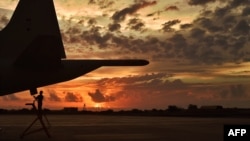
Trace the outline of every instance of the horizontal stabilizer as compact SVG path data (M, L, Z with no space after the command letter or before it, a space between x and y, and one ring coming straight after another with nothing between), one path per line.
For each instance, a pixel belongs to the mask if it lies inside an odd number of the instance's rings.
M111 60L100 60L96 59L95 61L95 59L91 60L81 60L67 59L63 59L62 61L73 62L71 63L75 62L79 62L77 61L81 62L82 65L86 64L86 66L90 65L91 64L93 66L100 66L98 67L105 66L143 66L149 64L149 61L140 59L125 59L121 60L123 59Z

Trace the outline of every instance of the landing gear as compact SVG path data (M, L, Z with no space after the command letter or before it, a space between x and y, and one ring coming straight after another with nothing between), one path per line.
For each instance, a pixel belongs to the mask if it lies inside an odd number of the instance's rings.
M27 103L24 105L28 105L32 106L32 107L35 111L37 116L33 122L28 126L20 136L20 138L24 138L23 137L28 135L34 133L41 131L44 131L48 137L49 139L51 136L48 130L50 128L50 124L46 116L43 112L39 111L38 110L35 105L35 99L33 103ZM42 128L34 130L29 131L30 129L37 121L40 121ZM44 121L45 118L45 123ZM46 125L47 123L47 127Z

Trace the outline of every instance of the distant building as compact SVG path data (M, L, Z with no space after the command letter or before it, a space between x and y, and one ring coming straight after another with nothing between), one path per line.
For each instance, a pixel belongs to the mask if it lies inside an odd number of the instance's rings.
M179 111L181 109L179 108L175 105L169 105L168 107L168 111L172 112Z
M207 106L201 106L200 109L207 110L216 110L223 109L223 106L219 105L211 105Z
M68 112L78 112L78 108L76 107L64 107L63 111Z
M188 109L189 110L197 110L198 108L198 106L197 105L189 104Z

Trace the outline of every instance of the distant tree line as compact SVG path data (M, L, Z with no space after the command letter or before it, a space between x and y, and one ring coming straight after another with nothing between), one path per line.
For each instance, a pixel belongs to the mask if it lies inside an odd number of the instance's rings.
M71 107L62 109L63 110L56 110L44 109L44 113L50 115L48 114L54 115L52 114L63 115L67 114L98 115L103 115L132 116L181 116L186 117L184 116L195 117L250 117L250 109L230 108L224 108L221 106L217 105L205 106L201 106L199 109L197 105L189 104L187 108L188 109L181 108L175 105L169 105L167 109L164 110L160 109L142 110L138 109L124 110L120 110L116 111L112 109L106 109L95 111L85 109L83 110L78 110L78 108ZM28 109L24 108L22 109L16 110L12 110L0 109L0 114L35 114L35 111L32 109Z

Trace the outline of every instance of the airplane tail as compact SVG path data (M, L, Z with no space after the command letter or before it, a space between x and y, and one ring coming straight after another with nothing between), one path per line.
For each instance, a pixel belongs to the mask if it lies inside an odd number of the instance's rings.
M63 66L62 59L66 57L63 44L55 9L54 5L53 0L20 0L16 8L12 17L7 25L0 33L0 61L1 65L3 61L7 61L2 64L9 64L15 67L20 68L49 69L58 68ZM83 60L84 65L88 61L88 63L94 63L96 68L103 66L137 66L149 64L147 61L137 60L105 60L99 61L93 60Z
M20 0L13 15L6 27L0 32L0 85L0 96L20 91L29 89L32 94L36 92L36 88L56 83L70 80L94 70L102 66L140 66L147 65L149 62L145 60L83 60L75 59L77 60L62 59L66 57L60 32L54 5L53 0Z
M0 60L7 60L12 62L9 62L15 65L15 66L27 68L28 67L58 67L61 62L61 58L66 58L58 23L53 1L54 0L20 0L16 8L12 17L7 25L0 33Z

